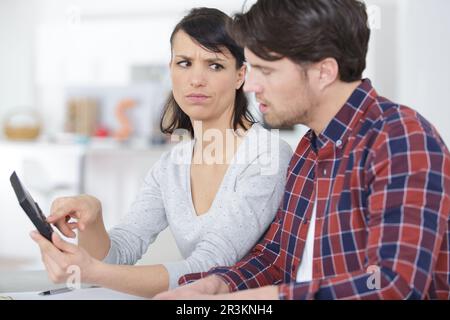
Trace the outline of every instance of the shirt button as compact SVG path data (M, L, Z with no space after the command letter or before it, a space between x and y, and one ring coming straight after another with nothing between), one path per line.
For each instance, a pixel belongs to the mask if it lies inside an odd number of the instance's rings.
M336 145L338 147L340 147L342 145L342 141L341 140L337 140Z
M327 169L324 169L323 171L323 175L326 176L327 174Z

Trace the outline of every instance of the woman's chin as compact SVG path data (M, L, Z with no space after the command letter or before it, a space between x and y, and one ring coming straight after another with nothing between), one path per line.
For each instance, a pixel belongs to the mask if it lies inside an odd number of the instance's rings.
M192 123L201 123L203 124L208 122L209 120L209 118L201 117L190 117Z

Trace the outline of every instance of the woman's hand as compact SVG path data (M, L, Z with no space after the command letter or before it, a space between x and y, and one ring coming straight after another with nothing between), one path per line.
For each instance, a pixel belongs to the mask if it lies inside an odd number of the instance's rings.
M75 238L76 235L73 230L77 229L83 231L89 226L102 221L102 208L99 200L92 196L86 195L79 195L81 196L69 197L64 197L56 199L52 204L51 208L51 212L47 219L48 222L55 225L61 232L65 236L71 238Z
M91 257L86 250L76 245L67 242L62 239L54 232L52 236L53 243L49 241L36 231L30 233L31 238L39 245L41 253L42 260L48 273L50 280L56 283L62 283L66 282L68 277L72 276L72 269L75 265L80 272L80 281L95 284L95 272L101 262Z

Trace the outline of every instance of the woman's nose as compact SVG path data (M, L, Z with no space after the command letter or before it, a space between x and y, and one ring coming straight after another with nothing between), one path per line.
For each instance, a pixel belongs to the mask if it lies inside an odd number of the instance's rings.
M207 81L203 70L200 68L193 68L191 71L190 82L192 87L198 87L205 86Z

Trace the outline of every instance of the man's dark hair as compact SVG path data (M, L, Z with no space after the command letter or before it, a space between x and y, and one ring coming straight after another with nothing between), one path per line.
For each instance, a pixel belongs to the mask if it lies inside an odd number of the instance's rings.
M223 49L227 49L236 60L236 69L241 68L245 62L244 49L238 45L228 32L226 28L227 24L231 22L231 18L220 10L209 8L195 8L190 11L175 27L171 35L170 40L171 46L176 33L182 30L201 46L207 50L218 53L223 53ZM160 128L163 133L171 134L177 129L185 129L189 131L192 137L194 133L192 124L189 117L182 110L174 98L171 93L165 105L160 123ZM251 123L256 122L248 109L248 101L242 86L236 91L232 126L236 131L239 127L246 128L245 120Z
M301 65L318 62L326 58L333 58L338 62L340 80L346 82L359 81L366 66L366 58L370 33L365 3L358 0L259 0L248 12L235 15L232 23L228 26L230 31L241 46L246 47L263 60L274 61L285 57Z

